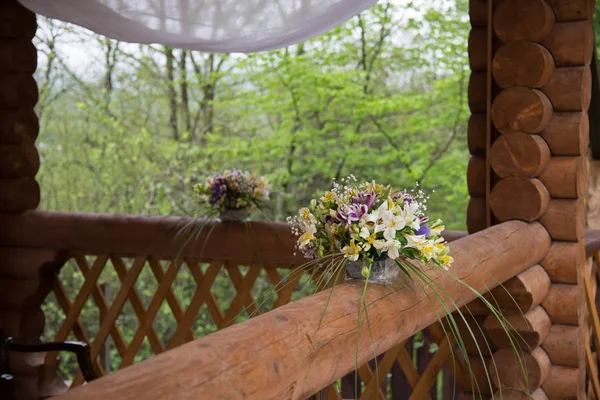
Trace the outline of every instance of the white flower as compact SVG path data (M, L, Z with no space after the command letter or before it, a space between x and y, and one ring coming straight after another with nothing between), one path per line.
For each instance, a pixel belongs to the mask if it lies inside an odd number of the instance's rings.
M387 253L389 258L392 259L397 259L400 255L399 251L401 247L400 241L396 240L391 240L387 242Z
M358 258L360 254L361 248L356 244L354 240L351 240L349 245L343 247L341 250L344 255L344 257L350 260L351 261L356 261Z
M388 210L383 216L383 220L385 228L384 231L384 237L388 240L394 240L396 236L396 232L403 229L406 225L405 218L401 215L394 215L394 213Z
M402 214L405 220L405 224L413 229L418 230L420 227L420 220L417 216L419 207L415 202L409 204L405 204L403 210Z
M371 235L371 234L368 228L366 227L362 227L360 231L360 232L359 236L364 239L368 239Z
M424 235L404 235L407 240L406 248L407 247L411 247L420 250L427 244L427 240L426 240Z
M431 235L436 236L440 236L442 231L446 228L444 227L446 226L442 225L442 221L438 219L430 228Z
M306 231L302 234L298 240L298 248L302 250L305 247L312 241L316 239L314 235L317 231L316 226L312 224L308 224L304 226L305 230Z

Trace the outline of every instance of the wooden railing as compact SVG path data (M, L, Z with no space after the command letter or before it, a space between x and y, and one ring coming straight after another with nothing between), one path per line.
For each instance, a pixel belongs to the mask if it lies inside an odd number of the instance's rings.
M406 280L401 287L371 286L367 293L367 299L371 337L366 328L357 333L358 310L363 286L350 283L338 285L331 300L328 291L290 303L272 311L183 345L65 394L65 398L205 398L278 398L303 399L319 391L329 398L340 398L334 383L360 365L359 373L364 383L363 398L387 398L379 386L395 361L399 361L413 389L412 398L425 398L442 367L447 365L456 370L461 369L452 356L453 343L435 323L446 311L434 302L429 302L425 293L417 287L415 281ZM485 231L459 240L451 244L455 262L453 272L477 290L484 292L539 262L548 250L550 239L542 225L515 221L496 226ZM428 327L440 346L425 370L419 374L402 344L415 333ZM472 291L453 280L432 270L435 279L452 297L459 307L476 297ZM94 294L94 278L110 255L106 255L89 268L86 278L86 297ZM375 370L366 363L375 355L384 353ZM270 254L262 243L258 248L248 247L250 253ZM166 283L154 298L167 298L169 291ZM149 322L143 322L139 336L151 334ZM164 275L170 278L179 264L172 262ZM184 342L189 336L185 325L179 332ZM318 329L325 303L329 307L322 324ZM114 325L105 323L104 336L109 334ZM83 244L78 241L72 246L81 252ZM123 291L120 297L122 301L130 295ZM184 253L184 259L193 257L194 253ZM111 305L105 315L114 315ZM270 244L280 240L266 239Z
M79 282L65 282L63 273L53 276L49 300L55 304L53 315L47 308L47 340L73 338L91 343L97 371L104 374L106 368L114 370L130 365L232 324L239 315L243 321L249 314L260 314L303 296L315 289L299 290L298 282L310 280L308 274L295 276L289 285L291 270L305 261L293 255L294 240L285 224L253 223L249 225L207 223L198 237L187 243L190 233L196 233L199 222L185 219L35 212L18 217L2 216L2 225L8 229L0 230L0 241L12 250L1 257L0 268L11 266L10 276L26 277L40 272L40 263L57 272L64 263L63 271L72 268L70 276L78 276ZM452 343L437 322L423 329L426 346L416 350L407 336L378 357L378 362L366 362L354 373L325 387L318 393L330 399L354 398L356 392L360 399L401 399L412 398L453 398L454 389L472 390L473 386L460 363L451 357ZM595 300L600 242L600 231L586 234L586 252L590 261L583 288L590 314L590 338L585 347L588 372L588 390L591 398L600 398L600 384L598 380L597 350L600 346L600 327ZM448 394L436 395L436 380L442 368L447 368L444 377ZM57 359L53 353L46 356L47 378L57 367ZM484 252L497 245L488 240L477 249ZM450 240L466 236L462 232L449 232L446 238ZM214 290L226 285L231 291L222 297ZM182 285L191 286L191 295L186 298L181 292ZM77 386L83 381L80 373L75 373L72 386ZM158 324L163 318L171 318L169 330ZM140 281L154 281L154 287L140 287ZM83 318L90 313L96 314L93 325ZM266 290L274 296L262 305ZM438 351L429 353L429 344L436 346ZM187 226L188 234L175 235ZM16 297L31 294L14 291ZM486 382L479 382L480 390L485 388ZM131 324L134 330L125 330ZM278 292L271 290L280 285Z
M96 214L32 212L18 217L3 216L1 222L10 228L0 233L1 242L13 247L11 267L27 266L34 275L42 262L49 263L53 276L45 304L46 318L45 341L75 339L90 343L97 372L102 375L155 355L233 323L237 316L244 317L273 309L313 292L324 284L315 273L311 286L308 273L291 275L293 268L305 262L294 255L295 238L291 236L288 225L277 223L225 224L207 223L181 218L100 215ZM421 338L409 339L378 358L379 362L367 363L338 383L345 397L354 397L357 386L362 399L377 398L388 393L395 399L405 399L412 388L430 393L436 398L436 379L444 364L438 361L446 351L444 331L437 325L431 325ZM83 380L74 360L62 354L61 367L72 387L79 386ZM58 366L57 354L47 354L45 360L46 377L54 376ZM448 369L445 374L447 398L452 398L455 386ZM45 393L58 393L66 389L58 380L48 379L54 387L45 389ZM445 236L449 241L462 237L467 233L448 231ZM429 345L436 345L441 349L432 355ZM326 391L339 395L333 384ZM181 287L188 287L187 298ZM224 295L217 292L223 289L229 290ZM420 380L420 375L428 376L428 380ZM266 293L271 297L262 304ZM10 236L1 236L10 231Z

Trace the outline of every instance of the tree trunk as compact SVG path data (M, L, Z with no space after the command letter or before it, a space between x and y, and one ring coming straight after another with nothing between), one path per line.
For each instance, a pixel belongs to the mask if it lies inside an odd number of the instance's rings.
M165 46L166 65L167 81L167 92L169 107L170 116L169 117L169 126L171 130L173 139L177 141L179 140L179 132L177 114L177 94L175 89L174 60L173 49Z

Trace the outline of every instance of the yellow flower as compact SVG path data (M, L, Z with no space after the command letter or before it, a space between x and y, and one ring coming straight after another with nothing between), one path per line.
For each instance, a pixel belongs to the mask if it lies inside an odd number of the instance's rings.
M334 193L330 191L326 191L328 192L325 192L322 198L322 201L325 202L334 202L336 198Z
M307 220L311 220L312 215L309 209L305 207L299 210L299 213L302 219Z
M444 255L438 260L445 265L450 265L454 260L451 256L447 255Z
M342 253L344 253L344 257L350 260L351 261L356 261L358 258L360 254L361 248L356 244L354 240L351 240L349 245L342 248Z
M317 229L310 229L302 235L300 237L298 240L298 249L302 249L307 246L310 242L316 240L314 234L316 230Z

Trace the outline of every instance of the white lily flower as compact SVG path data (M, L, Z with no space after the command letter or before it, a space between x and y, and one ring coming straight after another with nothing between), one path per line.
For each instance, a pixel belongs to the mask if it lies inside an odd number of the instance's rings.
M407 247L411 247L420 250L427 244L427 240L426 240L424 235L404 235L407 240L406 248Z
M360 231L360 232L359 236L364 239L368 239L371 235L371 234L368 228L366 227L362 227Z
M400 255L399 251L401 247L400 241L396 240L391 240L387 242L387 253L389 258L392 259L397 259Z
M395 240L396 232L403 229L406 225L405 220L402 215L395 215L391 212L387 212L383 217L384 225L385 223L384 237L388 240Z
M305 225L306 230L298 240L298 248L301 250L308 245L311 241L316 240L315 236L314 235L317 231L316 226L311 224L309 225Z

